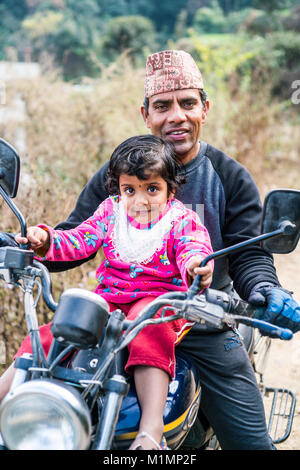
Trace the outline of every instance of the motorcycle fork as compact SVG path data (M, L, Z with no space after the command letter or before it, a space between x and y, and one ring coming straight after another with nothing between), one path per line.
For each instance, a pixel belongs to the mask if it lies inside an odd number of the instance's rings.
M33 289L35 285L38 285L35 280L35 278L32 278L25 283L24 297L25 317L28 330L31 338L32 352L33 363L32 370L32 378L40 378L40 375L47 376L47 372L48 368L46 357L41 343L38 321L36 309L36 305L40 295L40 291L35 301L33 295Z
M97 428L95 439L92 448L94 450L106 450L111 449L113 439L119 416L120 410L124 396L129 392L129 386L124 377L116 374L105 381L103 388L105 392L104 404L100 412L100 419Z
M47 364L44 352L41 343L36 310L36 305L37 301L34 301L32 291L35 284L34 280L30 279L25 285L24 294L24 303L26 324L31 338L32 350L32 354L24 353L22 357L29 359L30 357L32 360L32 365L30 374L28 370L21 367L16 367L14 376L9 390L12 391L27 380L31 374L32 378L39 378L41 374L44 375L47 370Z

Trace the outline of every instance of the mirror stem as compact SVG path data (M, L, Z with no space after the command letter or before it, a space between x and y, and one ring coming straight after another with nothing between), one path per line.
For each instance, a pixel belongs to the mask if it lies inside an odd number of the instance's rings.
M0 185L0 193L3 198L8 205L11 209L18 219L20 223L21 229L21 233L22 237L26 237L27 231L26 223L24 218L22 214L19 211L13 202L6 194L4 190L3 190Z

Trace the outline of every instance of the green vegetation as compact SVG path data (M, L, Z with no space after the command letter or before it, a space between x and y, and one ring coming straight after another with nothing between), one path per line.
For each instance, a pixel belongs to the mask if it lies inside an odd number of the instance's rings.
M38 61L45 67L54 66L60 73L64 80L80 81L83 77L98 77L101 73L102 67L112 62L121 54L126 52L135 67L142 66L147 55L150 51L176 47L186 47L204 57L211 56L212 60L210 65L219 69L216 76L237 73L243 82L251 82L253 74L257 75L257 66L260 76L272 77L272 94L287 99L289 81L299 74L300 8L297 0L156 0L150 2L146 0L80 0L0 0L0 60ZM220 68L224 66L223 74Z

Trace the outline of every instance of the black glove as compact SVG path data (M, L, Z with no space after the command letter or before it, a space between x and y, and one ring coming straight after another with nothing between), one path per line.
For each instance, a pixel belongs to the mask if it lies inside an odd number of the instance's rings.
M265 309L260 309L260 314L259 318L263 320L281 327L290 329L294 333L300 330L300 306L292 297L290 292L278 286L268 283L258 283L252 290L248 299L248 302L257 306L265 306Z

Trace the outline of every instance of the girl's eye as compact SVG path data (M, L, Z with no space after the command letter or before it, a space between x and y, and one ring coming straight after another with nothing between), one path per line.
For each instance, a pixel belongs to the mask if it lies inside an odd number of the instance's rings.
M134 189L132 187L129 187L125 188L124 192L128 194L133 194L134 193Z
M154 193L154 192L158 191L158 188L155 186L150 186L149 185L148 190L150 193Z

